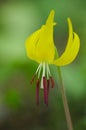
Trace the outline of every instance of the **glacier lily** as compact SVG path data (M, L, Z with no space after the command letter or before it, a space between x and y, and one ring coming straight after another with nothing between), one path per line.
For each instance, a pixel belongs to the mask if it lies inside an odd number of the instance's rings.
M27 56L31 59L39 63L39 65L33 77L31 82L33 82L34 79L36 75L38 76L36 84L36 97L37 105L39 102L39 87L43 88L44 92L44 101L47 106L48 104L48 98L50 83L50 81L53 89L54 85L54 81L51 74L49 66L51 64L53 64L57 66L64 66L71 63L76 57L78 53L80 46L80 41L79 37L73 30L72 23L69 17L67 20L68 22L69 31L69 35L67 45L65 50L61 56L56 58L56 56L55 56L57 51L54 43L53 36L53 29L56 24L54 21L54 14L55 14L54 10L52 10L49 15L44 26L43 24L42 27L33 33L26 39L26 48ZM41 83L40 80L40 75L41 77ZM42 72L42 77L41 74L41 70Z

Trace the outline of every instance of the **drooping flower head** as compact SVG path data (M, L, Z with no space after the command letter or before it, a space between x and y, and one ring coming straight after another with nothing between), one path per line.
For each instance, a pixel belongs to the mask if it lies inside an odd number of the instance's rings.
M52 10L49 15L44 26L43 24L42 27L33 33L27 38L26 43L26 48L27 56L31 59L39 63L39 65L33 77L31 82L33 81L36 75L38 76L36 84L36 97L37 105L39 102L39 87L43 88L44 92L44 101L47 106L48 102L48 98L50 83L51 81L52 87L53 89L54 85L54 81L51 74L49 67L49 64L53 64L57 66L63 66L71 63L76 57L78 53L80 46L80 40L78 35L73 31L72 24L70 18L67 19L68 23L69 31L69 35L67 45L65 50L61 56L56 58L55 56L56 54L56 49L53 38L53 30L54 26L56 23L54 21L54 14L55 14L54 10ZM41 83L40 80L40 75L41 77ZM41 70L42 72L42 77L41 74Z

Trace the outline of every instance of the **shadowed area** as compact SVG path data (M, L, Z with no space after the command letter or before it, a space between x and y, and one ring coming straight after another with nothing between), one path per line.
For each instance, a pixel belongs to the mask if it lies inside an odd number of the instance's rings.
M32 60L28 59L25 48L25 41L28 36L35 31L41 27L41 25L45 24L46 19L48 16L51 9L55 9L55 22L58 24L54 28L54 40L60 56L64 51L67 43L68 37L68 31L67 18L70 17L73 25L74 31L79 35L81 42L80 50L78 55L75 61L71 64L67 66L60 68L62 69L62 73L64 84L66 90L70 111L73 124L75 130L86 130L86 75L86 45L85 41L86 33L86 1L82 0L71 1L67 0L63 1L57 0L53 1L49 0L24 0L26 1L20 0L0 0L0 130L58 130L67 130L67 128L64 110L61 95L59 81L58 74L56 70L56 67L51 65L50 67L52 75L55 81L55 88L50 87L48 100L49 100L47 107L44 103L43 91L41 88L39 91L39 105L36 104L36 78L31 86L30 82L38 66L38 64Z

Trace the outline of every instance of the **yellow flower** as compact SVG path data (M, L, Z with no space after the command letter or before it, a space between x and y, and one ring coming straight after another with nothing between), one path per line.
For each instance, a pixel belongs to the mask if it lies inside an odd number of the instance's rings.
M54 21L54 14L55 14L54 10L52 10L49 15L45 24L46 25L42 25L42 27L36 31L28 38L27 38L26 42L26 46L27 56L31 59L39 63L39 65L35 73L36 76L38 73L38 79L36 84L37 92L36 91L37 104L39 101L39 81L41 70L43 69L41 84L41 88L44 88L44 98L45 104L48 104L48 96L49 86L50 80L48 79L51 79L52 86L54 86L54 82L51 76L50 70L49 68L49 64L53 64L59 66L63 66L71 63L76 57L78 53L80 46L80 40L78 35L73 31L72 24L70 18L67 19L68 23L69 31L69 35L67 45L65 50L61 56L57 58L55 57L56 53L56 48L54 44L53 35L53 28L56 23ZM35 76L34 76L32 80L33 80Z

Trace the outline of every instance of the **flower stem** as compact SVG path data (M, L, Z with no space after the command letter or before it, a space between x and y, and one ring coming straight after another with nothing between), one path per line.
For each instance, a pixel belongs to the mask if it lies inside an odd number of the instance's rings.
M66 95L63 83L61 72L60 67L58 67L59 78L60 80L61 88L60 86L62 97L63 103L66 117L68 130L73 130L73 126L72 123L69 109Z

